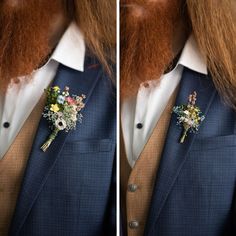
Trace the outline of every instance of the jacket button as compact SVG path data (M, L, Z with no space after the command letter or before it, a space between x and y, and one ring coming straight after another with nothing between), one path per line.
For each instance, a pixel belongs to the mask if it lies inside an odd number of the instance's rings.
M128 186L128 190L131 192L135 192L137 190L138 186L135 184L129 184Z
M131 229L135 229L139 227L139 222L135 220L131 221L129 223L129 228Z

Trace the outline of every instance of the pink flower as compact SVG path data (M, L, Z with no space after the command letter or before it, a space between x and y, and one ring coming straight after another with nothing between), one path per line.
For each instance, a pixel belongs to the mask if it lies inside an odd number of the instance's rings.
M70 106L71 105L76 104L76 101L71 97L66 97L66 100Z

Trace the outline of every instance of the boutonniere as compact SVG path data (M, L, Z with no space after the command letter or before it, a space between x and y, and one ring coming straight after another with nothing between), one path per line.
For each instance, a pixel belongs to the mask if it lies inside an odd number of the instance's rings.
M57 86L46 89L45 91L47 98L46 105L43 113L43 117L47 119L49 123L49 127L52 131L52 132L46 141L40 148L45 152L51 144L58 134L58 132L63 131L67 132L76 128L77 121L82 122L82 117L81 111L85 105L84 103L85 95L78 96L76 95L70 95L69 91L69 87L65 87L63 91Z
M200 109L197 105L196 107L197 94L195 90L193 93L194 94L190 94L188 100L188 104L186 105L175 106L173 109L173 111L177 116L177 125L179 125L183 127L183 133L180 140L180 143L184 143L185 139L187 136L188 132L196 133L201 123L205 118Z

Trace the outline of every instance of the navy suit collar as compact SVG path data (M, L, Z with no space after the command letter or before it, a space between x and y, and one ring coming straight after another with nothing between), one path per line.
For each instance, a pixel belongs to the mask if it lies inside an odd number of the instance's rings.
M145 231L145 235L152 235L152 230L157 221L163 207L165 203L186 160L187 155L196 136L196 134L188 134L188 136L183 144L180 144L179 141L181 135L182 129L176 125L177 121L175 114L172 114L170 125L168 131L160 165L158 172L153 194L149 215L147 222ZM211 79L208 76L197 73L185 68L183 74L179 90L176 101L176 105L181 105L187 103L188 96L195 91L197 92L197 104L200 108L207 119L207 113L216 93L214 86Z
M43 118L41 118L29 159L25 173L15 212L10 229L10 235L17 235L25 221L33 205L45 183L59 156L67 137L68 133L64 132L60 132L57 137L46 152L44 153L40 148L47 138L50 133L48 126L48 122ZM96 60L87 57L85 64L85 72L80 72L61 65L59 67L55 78L52 84L63 88L66 86L70 87L70 93L79 95L84 94L86 95L85 106L84 110L87 109L90 97L99 79L102 75L103 71L101 67ZM76 129L79 129L82 124L78 124Z

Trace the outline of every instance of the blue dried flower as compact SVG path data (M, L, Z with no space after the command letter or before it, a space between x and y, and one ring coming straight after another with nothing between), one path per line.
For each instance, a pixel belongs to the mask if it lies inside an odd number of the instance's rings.
M65 100L65 97L61 95L60 94L57 98L57 103L59 104L63 104Z

